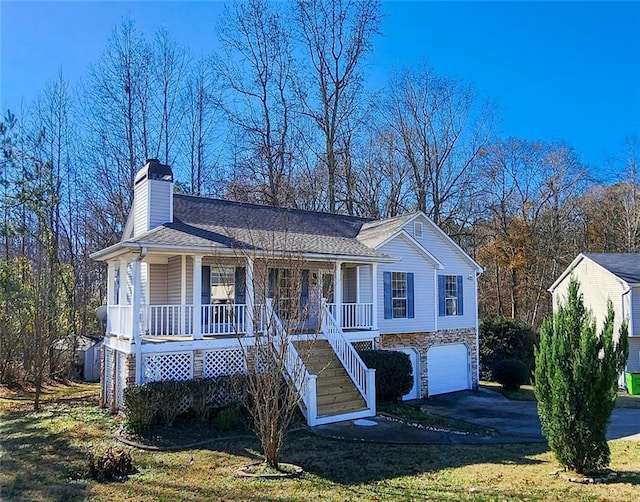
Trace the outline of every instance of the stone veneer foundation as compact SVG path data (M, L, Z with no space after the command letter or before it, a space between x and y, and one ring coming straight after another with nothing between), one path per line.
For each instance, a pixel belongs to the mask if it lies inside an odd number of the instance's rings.
M476 333L475 329L462 329L458 330L443 330L435 332L421 332L390 334L381 334L376 344L376 348L385 349L413 348L418 351L420 359L420 394L423 398L428 396L427 350L434 345L441 345L455 343L463 343L468 347L471 360L472 386L475 390L478 386L477 375L477 370L478 358L476 340Z

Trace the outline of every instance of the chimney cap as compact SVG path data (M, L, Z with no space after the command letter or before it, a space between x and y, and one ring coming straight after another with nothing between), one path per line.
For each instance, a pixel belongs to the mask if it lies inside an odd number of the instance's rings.
M135 180L135 184L137 184L146 178L146 179L173 182L173 173L171 167L163 164L157 159L147 159L147 163L138 173Z

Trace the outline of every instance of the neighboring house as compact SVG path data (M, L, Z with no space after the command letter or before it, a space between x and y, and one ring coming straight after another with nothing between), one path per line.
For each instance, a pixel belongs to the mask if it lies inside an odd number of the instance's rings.
M265 327L261 320L267 307L276 313L291 294L291 264L299 264L300 300L310 311L306 330L325 342L320 357L340 359L346 381L339 384L319 374L303 393L304 412L310 425L376 414L373 370L368 372L354 349L375 348L401 350L409 354L416 379L407 399L473 388L478 382L477 277L482 268L420 211L382 221L174 194L172 169L151 159L135 178L133 206L121 242L91 256L108 264L107 305L108 309L102 376L103 400L114 409L122 408L123 390L127 385L154 380L187 379L237 373L244 370L243 348ZM318 361L306 368L314 374ZM349 398L357 390L358 399Z
M627 363L627 372L640 372L640 253L584 253L577 256L549 289L552 294L554 311L560 301L565 301L570 278L575 277L579 282L585 306L592 311L597 322L597 326L600 330L607 315L608 301L611 300L615 313L614 336L617 336L622 321L626 319L629 324L629 357Z

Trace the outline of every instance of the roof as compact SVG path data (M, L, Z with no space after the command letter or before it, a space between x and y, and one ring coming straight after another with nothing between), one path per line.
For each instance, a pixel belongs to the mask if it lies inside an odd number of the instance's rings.
M401 230L406 223L416 216L417 213L410 213L403 215L381 220L372 220L364 223L358 236L358 240L362 243L373 248L377 247Z
M573 272L575 268L583 259L587 258L605 269L619 279L630 285L640 284L640 253L580 253L547 290L553 293L558 286L567 276Z
M387 260L391 258L356 239L363 225L370 220L356 217L260 205L194 196L175 194L173 198L173 208L174 222L164 224L136 237L127 240L122 243L136 244L143 247L160 246L216 249L221 250L241 249L245 250L309 254L350 256L363 258Z
M626 282L630 284L636 284L640 283L640 253L585 253L584 256L599 264L610 272Z

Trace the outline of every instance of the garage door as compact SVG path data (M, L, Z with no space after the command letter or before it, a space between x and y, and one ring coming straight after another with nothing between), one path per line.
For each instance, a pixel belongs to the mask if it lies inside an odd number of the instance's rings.
M463 344L445 344L431 347L427 353L428 393L429 396L462 390L471 389L471 384L469 358L467 346Z
M409 356L412 365L413 375L413 385L410 391L401 398L404 400L418 399L420 397L419 390L420 375L419 358L419 354L417 350L412 348L396 348L395 350L405 353Z

